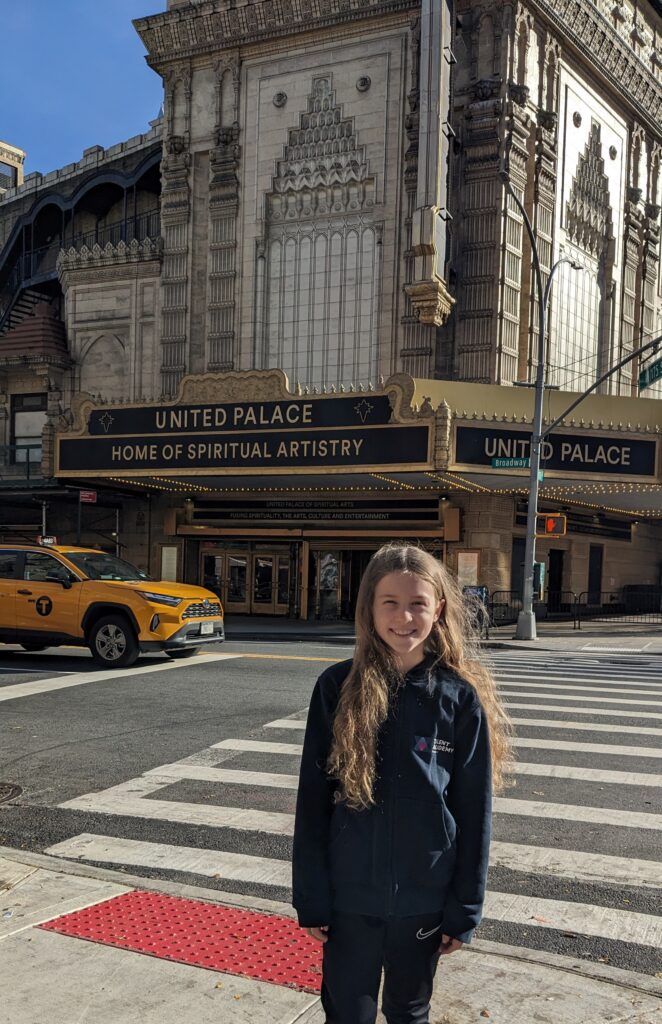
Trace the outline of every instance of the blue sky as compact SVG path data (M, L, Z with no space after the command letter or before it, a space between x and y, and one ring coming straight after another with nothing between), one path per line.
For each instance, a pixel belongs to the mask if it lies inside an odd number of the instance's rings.
M9 0L1 5L2 52L0 56L0 139L27 151L26 172L52 170L81 158L84 149L96 144L106 147L148 130L148 122L157 116L162 98L162 79L146 65L144 47L132 24L132 19L160 12L166 9L166 0Z

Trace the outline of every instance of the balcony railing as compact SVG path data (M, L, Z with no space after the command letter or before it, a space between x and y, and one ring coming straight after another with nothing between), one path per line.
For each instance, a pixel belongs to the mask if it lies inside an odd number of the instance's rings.
M160 234L160 213L158 207L130 217L69 236L54 238L48 245L27 251L18 258L0 289L0 329L3 324L20 291L32 284L55 278L57 273L56 265L58 256L62 248L73 248L78 250L85 246L90 249L97 245L104 247L109 243L116 245L119 241L129 242L135 239L141 241L147 238L157 238Z

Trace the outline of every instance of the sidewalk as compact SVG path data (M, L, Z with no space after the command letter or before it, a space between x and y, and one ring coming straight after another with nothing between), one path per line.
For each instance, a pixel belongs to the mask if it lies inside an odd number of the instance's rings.
M224 1024L324 1024L318 997L281 986L187 965L39 929L38 924L136 889L275 914L290 914L281 904L166 882L141 879L117 872L5 848L0 849L0 953L4 979L1 1019L17 1024ZM534 1024L662 1024L662 980L583 961L478 940L441 963L430 1024Z
M548 622L543 620L537 624L538 639L534 641L516 641L514 624L490 628L488 640L483 641L487 647L533 650L578 651L595 649L595 653L616 652L629 652L649 654L662 654L662 625L594 621L584 622L580 630L574 629L572 622ZM257 616L228 616L226 620L226 637L227 641L302 642L322 642L326 644L354 645L354 627L352 623L335 621L327 622Z

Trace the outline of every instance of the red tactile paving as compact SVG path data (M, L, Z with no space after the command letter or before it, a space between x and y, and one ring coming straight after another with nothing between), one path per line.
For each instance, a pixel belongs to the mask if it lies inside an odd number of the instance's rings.
M44 929L187 964L316 993L321 988L321 948L292 919L221 907L213 904L155 893L133 891L39 925Z

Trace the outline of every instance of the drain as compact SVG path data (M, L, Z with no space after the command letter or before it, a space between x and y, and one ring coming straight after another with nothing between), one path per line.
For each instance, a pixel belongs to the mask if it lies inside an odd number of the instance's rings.
M22 792L22 788L15 784L0 782L0 803L8 802L15 799L20 796Z

